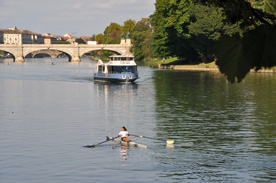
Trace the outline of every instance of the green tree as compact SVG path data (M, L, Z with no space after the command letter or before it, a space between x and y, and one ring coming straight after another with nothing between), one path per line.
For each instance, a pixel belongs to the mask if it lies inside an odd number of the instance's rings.
M238 32L241 34L240 28L236 25L225 24L221 15L223 10L212 5L192 4L189 7L190 20L190 24L188 27L189 32L191 36L191 45L193 49L197 51L201 58L203 62L214 61L214 48L216 41L220 38L222 34L226 34L231 35Z
M56 44L72 44L68 41L64 41L60 40L55 43Z
M136 23L135 20L132 20L130 19L124 22L124 26L122 27L122 31L124 35L124 37L127 37L127 34L132 32L133 28L134 28Z
M82 38L78 38L74 41L77 42L79 44L86 44L84 40Z
M160 57L176 56L182 58L187 58L190 60L194 60L198 55L196 51L192 48L190 40L191 36L188 29L190 22L189 5L194 2L191 0L157 0L155 4L155 13L151 16L152 20L152 24L154 28L153 39L152 44L154 49L154 53Z
M192 38L191 45L199 54L202 59L203 62L213 61L214 47L216 40L218 40L221 35L223 31L223 27L224 27L219 9L213 6L198 5L192 4L189 9L190 17L190 24L188 27Z
M105 31L104 32L104 43L107 44L119 44L121 39L121 26L116 23L110 23L110 25L106 27Z
M208 0L208 2L211 2L215 5L223 8L223 11L226 16L226 20L233 23L241 22L241 24L245 32L242 36L238 35L232 36L225 36L221 38L217 45L217 59L216 63L222 73L226 75L228 80L232 82L241 81L251 69L255 69L256 71L262 68L270 68L276 65L276 27L275 22L276 18L274 13L275 9L271 10L267 13L255 8L246 0ZM206 2L206 0L201 1Z
M132 41L133 45L131 49L131 50L134 54L136 60L138 61L142 61L146 59L150 58L150 41L152 33L152 30L150 24L150 19L142 19L141 21L137 22L135 26L132 31Z
M264 0L254 0L252 4L254 8L263 10L264 6Z
M95 37L95 42L96 40L99 44L103 44L104 42L104 35L102 34L97 34Z
M274 0L264 0L264 11L270 14L275 15L276 15L276 1Z

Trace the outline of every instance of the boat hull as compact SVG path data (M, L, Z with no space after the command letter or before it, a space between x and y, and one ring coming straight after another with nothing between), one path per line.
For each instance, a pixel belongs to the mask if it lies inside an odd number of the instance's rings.
M135 142L129 141L131 142L126 142L119 139L116 139L112 137L106 137L109 139L113 141L122 145L133 147L144 148L146 149L148 147L145 145L139 144Z
M109 74L99 73L95 73L94 76L94 81L107 82L133 82L138 79L138 74L132 74L134 73L128 74Z

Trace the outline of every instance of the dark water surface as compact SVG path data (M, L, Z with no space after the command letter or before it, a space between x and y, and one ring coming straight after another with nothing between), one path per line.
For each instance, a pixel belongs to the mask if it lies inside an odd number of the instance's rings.
M84 58L80 64L69 63L61 59L31 59L22 64L17 64L5 62L0 64L0 183L14 183L63 182L70 183L111 182L115 183L128 182L276 182L276 76L272 74L249 74L241 84L229 84L219 72L203 72L156 70L146 67L138 66L140 77L135 84L114 84L94 83L92 76L94 71L95 62ZM126 149L112 142L105 143L94 148L82 148L83 145L92 144L104 141L106 135L116 136L124 124L130 133L175 140L175 146L166 146L166 142L139 138L137 142L147 145L149 149L142 149L131 147Z

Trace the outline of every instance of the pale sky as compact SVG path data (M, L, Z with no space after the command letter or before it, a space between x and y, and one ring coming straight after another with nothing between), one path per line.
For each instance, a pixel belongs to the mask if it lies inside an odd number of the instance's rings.
M142 18L146 18L153 14L155 8L154 4L156 0L0 0L0 29L5 29L16 26L19 30L29 30L39 34L48 33L56 34L62 36L67 33L74 34L78 37L81 36L90 36L93 34L103 33L105 29L111 22L117 23L122 26L125 20L132 19L138 22Z

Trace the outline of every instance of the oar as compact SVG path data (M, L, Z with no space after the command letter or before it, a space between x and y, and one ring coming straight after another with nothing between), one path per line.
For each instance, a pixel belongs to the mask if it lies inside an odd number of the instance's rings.
M128 134L136 137L145 138L156 140L166 141L168 145L173 144L174 144L174 140L165 140L160 138L156 138L144 136L140 135L130 134Z
M90 148L95 147L106 142L110 141L111 139L107 137L107 140L104 141L96 144L88 145L82 147ZM119 137L119 136L115 137L112 139L115 139Z

